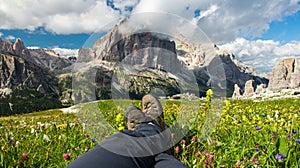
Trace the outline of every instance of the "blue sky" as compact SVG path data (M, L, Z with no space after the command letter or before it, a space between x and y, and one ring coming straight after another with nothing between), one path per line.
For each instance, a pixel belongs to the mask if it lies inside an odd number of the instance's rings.
M286 17L281 21L274 21L270 23L270 29L265 32L261 38L262 39L266 40L270 40L270 39L283 42L296 41L300 41L300 12L298 11L297 13L291 16Z
M13 29L7 30L0 29L0 33L1 31L3 33L2 37L7 38L12 41L15 41L15 38L21 38L23 42L24 42L26 46L35 46L43 48L51 48L56 47L72 49L77 49L81 47L89 37L90 35L86 33L74 34L55 34L50 32L44 31L43 32L43 33L37 31L33 32L29 32L28 30ZM39 28L42 29L44 28Z
M220 48L228 50L236 55L240 60L262 72L269 72L276 61L285 57L296 57L300 56L299 50L300 46L300 5L299 0L255 0L251 1L229 0L218 0L214 1L206 0L99 0L73 0L71 4L68 0L47 0L37 1L40 3L14 0L10 0L1 2L0 11L0 36L1 38L13 41L17 38L21 38L24 42L26 46L36 46L44 48L54 48L77 49L83 46L87 39L96 31L108 31L116 23L123 18L133 13L137 14L145 12L161 12L170 13L183 18L200 27L206 34L210 38L212 42L218 44ZM159 20L162 18L157 18L157 25L162 26L169 24L168 20Z

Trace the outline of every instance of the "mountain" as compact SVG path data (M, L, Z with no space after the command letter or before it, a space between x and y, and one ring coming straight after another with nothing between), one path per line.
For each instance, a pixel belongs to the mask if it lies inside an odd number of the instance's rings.
M21 87L34 88L41 92L41 93L48 94L58 95L59 91L57 87L56 86L58 82L54 75L50 73L46 70L40 67L33 64L22 58L12 55L5 53L1 53L0 56L1 65L0 74L1 79L2 79L0 83L0 88L5 88L16 89Z
M11 42L3 40L0 37L0 50L7 53L17 56L26 60L38 66L53 72L56 73L61 73L64 69L65 68L69 66L73 63L72 61L63 57L61 57L53 51L52 50L40 49L27 49L24 45L24 43L20 40L22 39L17 38L15 42Z
M231 96L234 90L234 85L236 84L243 87L240 88L243 92L245 83L249 80L254 80L257 85L264 84L268 85L268 79L261 74L255 71L254 68L246 66L245 64L237 60L235 56L227 51L221 50L214 44L187 44L183 42L180 39L176 41L177 51L179 59L183 61L188 68L193 70L196 77L199 85L204 86L206 85L207 81L209 81L209 75L212 78L216 78L225 79L226 86L227 90L226 96L229 97Z
M104 36L95 42L92 48L79 49L78 61L77 76L75 80L77 93L73 96L80 102L102 99L121 97L139 98L145 92L150 92L154 87L159 89L166 94L160 96L173 96L170 94L188 92L193 93L199 96L205 96L205 93L208 88L213 88L219 96L231 96L234 89L234 84L238 84L242 86L250 79L255 80L257 84L268 84L268 79L261 76L251 68L247 67L236 59L233 54L219 50L215 44L200 44L188 42L179 35L175 37L160 33L154 32L130 32L124 31L123 24L127 24L125 20L111 30ZM160 85L165 86L170 85L172 81L176 81L178 85L172 85L175 92L167 91L166 87L159 88L156 84L161 80L156 75L149 73L145 73L148 75L139 75L141 73L150 71L171 80L166 80ZM144 81L148 81L149 85L146 88ZM140 90L132 94L131 90ZM83 94L83 88L87 89ZM147 91L141 91L143 87ZM134 77L139 76L138 80Z
M61 58L51 50L39 49L33 50L25 48L24 43L18 38L15 42L11 42L0 39L0 96L1 104L0 115L7 115L23 113L61 107L62 105L61 98L63 91L68 90L60 86L67 82L63 79L59 79L57 75L63 72L67 67L71 66L73 62L65 58Z

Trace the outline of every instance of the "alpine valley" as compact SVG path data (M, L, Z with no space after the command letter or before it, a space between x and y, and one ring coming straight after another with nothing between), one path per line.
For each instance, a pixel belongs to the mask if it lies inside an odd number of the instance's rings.
M249 92L254 94L256 90L266 89L273 92L289 88L299 88L300 58L292 58L278 62L269 77L259 73L237 60L233 53L221 50L215 44L207 43L196 43L185 40L181 35L170 37L165 34L148 31L129 33L124 32L121 28L125 21L117 25L97 40L91 48L83 48L79 49L77 60L63 57L51 50L45 49L27 49L20 38L13 42L0 39L0 116L10 115L70 106L75 103L86 102L103 99L124 98L124 94L133 99L139 99L146 93L151 92L154 88L159 89L163 96L168 97L185 93L193 94L199 97L204 97L206 91L210 88L217 91L224 90L226 97L239 97L246 96Z

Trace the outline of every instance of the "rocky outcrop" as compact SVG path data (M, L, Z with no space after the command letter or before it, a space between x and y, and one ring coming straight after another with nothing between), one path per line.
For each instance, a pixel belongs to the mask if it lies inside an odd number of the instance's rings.
M13 44L13 50L15 55L21 55L22 53L25 48L23 41L22 42L20 38L17 38L15 42Z
M245 89L243 95L245 97L250 97L254 95L255 91L255 81L253 80L248 80L245 84Z
M2 40L0 37L0 50L17 56L21 56L23 52L23 50L25 50L26 49L23 42L20 38L17 38L15 42L13 42Z
M0 37L0 50L6 52L10 53L11 54L19 56L21 55L23 50L26 49L22 41L20 40L22 39L17 38L15 42L14 43L12 42L7 41L3 40Z
M295 88L300 87L300 58L286 58L288 59L284 59L276 63L277 64L273 67L268 88L269 90L276 91L283 89Z
M234 86L234 91L232 97L234 99L239 99L241 96L241 92L240 88L236 83Z
M261 85L257 85L255 92L255 94L264 94L265 93L267 89L267 85L265 84L259 84Z
M229 51L221 50L214 44L189 44L185 42L180 39L177 39L176 42L177 51L179 59L184 62L189 69L193 69L199 85L204 86L206 85L207 81L210 81L209 78L213 78L214 80L221 79L227 79L222 83L227 83L222 87L227 87L227 96L229 97L233 95L234 89L234 85L237 84L240 88L241 92L244 92L244 88L246 81L250 80L254 80L256 84L268 84L268 79L264 76L257 72L251 67L246 66L245 64L237 60L233 54L228 52ZM202 91L203 95L205 92Z

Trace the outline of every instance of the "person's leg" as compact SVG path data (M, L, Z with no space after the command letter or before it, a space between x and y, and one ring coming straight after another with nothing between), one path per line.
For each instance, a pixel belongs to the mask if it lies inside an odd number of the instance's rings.
M118 167L142 168L153 167L155 162L154 159L156 152L160 152L164 146L162 142L164 138L160 135L161 129L156 125L149 123L143 123L147 120L141 116L145 115L138 108L133 107L129 107L126 113L127 118L127 123L133 130L127 130L113 135L104 141L100 143L95 147L72 162L66 167L70 168L74 168L87 167L87 168L98 167L100 166L109 168Z
M96 168L100 167L107 168L120 168L118 167L127 168L149 168L153 167L154 162L154 158L153 156L145 157L133 157L121 155L115 153L107 150L100 145L97 145L92 149L75 160L70 163L67 167L68 168Z
M144 122L131 122L127 119L127 126L129 123L132 130L127 130L113 135L106 140L100 143L94 148L71 163L67 168L92 167L125 167L140 167L144 168L157 166L163 166L167 164L177 166L184 165L170 155L167 155L161 152L168 150L168 148L170 137L170 133L163 120L163 115L161 106L158 100L151 95L146 95L142 102L144 111L146 116L151 118L150 123L147 119L140 120ZM129 111L133 110L139 115L132 118L134 120L143 118L136 108L129 107Z
M170 139L171 141L170 131L165 123L164 118L163 109L158 99L153 96L150 94L146 95L142 98L142 109L146 116L151 117L154 122L157 125L161 128L163 132L162 132L164 139L161 140L165 142L164 147L168 147L169 145ZM181 162L171 155L166 152L161 151L155 158L155 163L154 168L188 168L186 165ZM164 148L167 149L163 151L165 151L168 149Z

